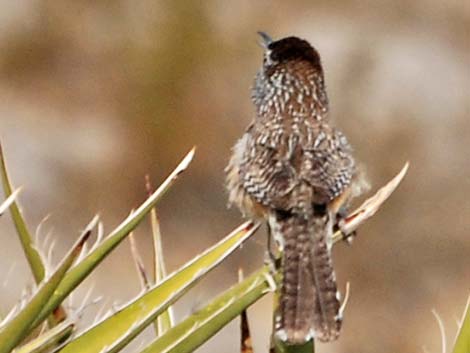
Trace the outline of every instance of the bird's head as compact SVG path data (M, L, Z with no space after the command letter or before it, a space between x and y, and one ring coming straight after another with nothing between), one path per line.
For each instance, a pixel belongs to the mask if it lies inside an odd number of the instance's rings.
M310 65L312 69L322 72L322 69L320 57L316 49L311 46L307 41L293 36L274 41L270 36L263 32L258 32L261 38L260 44L265 50L263 64L264 69L267 74L274 72L278 69L290 63L306 63Z
M306 116L324 117L328 110L328 100L324 84L323 72L319 54L307 41L293 36L274 41L270 36L263 32L259 32L261 39L261 45L264 49L263 65L256 75L252 91L252 99L258 111L258 116L271 115L279 116L285 111L291 112L295 111Z

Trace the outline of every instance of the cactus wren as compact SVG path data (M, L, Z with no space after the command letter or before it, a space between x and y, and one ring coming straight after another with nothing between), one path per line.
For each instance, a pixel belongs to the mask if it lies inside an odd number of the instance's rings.
M340 302L331 257L331 236L338 212L356 192L357 174L351 148L345 136L333 126L328 116L328 99L326 93L322 66L318 52L306 41L295 37L289 37L274 41L264 33L260 32L265 50L263 64L256 76L251 98L256 108L256 116L234 148L230 161L226 169L230 203L237 205L245 216L267 219L270 231L281 251L282 282L279 307L275 320L275 335L288 344L301 344L313 338L323 341L334 341L339 335L341 324Z

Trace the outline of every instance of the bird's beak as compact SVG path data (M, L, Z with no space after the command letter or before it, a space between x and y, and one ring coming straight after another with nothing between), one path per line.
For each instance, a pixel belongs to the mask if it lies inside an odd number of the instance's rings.
M271 44L273 42L272 38L267 34L264 32L260 31L256 32L260 35L261 39L261 40L259 43L263 48L267 49L270 43Z

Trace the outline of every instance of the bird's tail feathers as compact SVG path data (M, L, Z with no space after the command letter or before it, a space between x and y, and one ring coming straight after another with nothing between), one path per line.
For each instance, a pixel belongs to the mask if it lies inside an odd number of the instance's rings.
M316 212L312 215L287 214L283 212L271 217L270 223L274 238L283 239L282 282L279 309L276 316L275 331L278 338L290 344L302 344L313 338L323 341L331 341L336 339L339 335L341 324L339 295L337 288L335 276L332 264L330 246L332 227L332 220L328 212Z

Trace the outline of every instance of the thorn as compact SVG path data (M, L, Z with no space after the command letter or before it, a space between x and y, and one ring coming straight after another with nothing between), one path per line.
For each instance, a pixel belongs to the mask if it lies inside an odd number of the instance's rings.
M3 280L2 287L6 287L11 276L15 267L16 267L16 262L13 262L10 266L8 270L7 270Z
M82 234L83 234L83 238L82 242L84 243L87 241L91 234L93 229L96 227L99 222L99 214L96 214L90 222L86 227Z
M460 333L460 331L465 320L465 318L470 311L470 294L469 296L466 303L465 308L463 312L462 317L459 321L457 318L457 324L458 328L456 336L454 340L454 342L456 341Z
M432 309L431 311L435 318L438 324L441 336L441 347L442 353L446 353L446 347L447 345L446 340L446 336L444 327L443 322L441 318L435 309Z
M91 247L90 252L91 252L98 247L101 243L104 237L104 226L102 222L100 221L98 224L97 228L97 232L96 239L94 243Z
M46 234L41 245L40 246L37 242L38 246L38 250L40 250L39 247L43 248L41 250L41 251L44 250L44 252L48 249L49 249L52 236L53 236L53 229L51 226L51 228ZM47 261L47 258L46 259Z
M175 170L175 175L177 176L187 169L187 168L191 162L195 154L196 146L193 146L193 147L187 154L180 163Z
M454 314L453 318L455 323L457 327L457 331L459 331L461 327L460 319L456 316Z
M86 306L88 301L91 296L94 289L95 285L93 282L92 284L88 289L77 311L77 312L81 312L85 306Z
M21 187L19 187L11 193L11 195L1 204L0 205L0 216L9 208L12 203L14 203L18 195L21 190Z
M39 223L36 228L35 235L35 243L38 244L39 244L40 233L41 233L42 228L49 219L51 216L51 212L44 217L43 218Z
M243 268L241 267L239 267L238 272L238 282L242 282L244 278Z
M341 305L339 311L339 316L342 317L350 296L350 281L346 282L345 297L342 304Z
M81 251L78 257L77 258L76 262L78 263L82 261L86 256L88 252L88 243L85 243L83 246Z
M53 239L50 246L49 247L48 252L46 256L46 262L50 264L54 263L53 262L52 259L54 254L54 250L57 242L56 243L56 239Z
M76 311L75 314L78 318L81 318L84 312L89 308L93 306L95 306L103 302L103 296L99 296L87 303L83 306L79 308L80 309Z
M151 285L146 271L145 266L138 250L135 238L133 232L129 232L129 238L128 236L131 253L132 258L134 262L139 278L141 285L141 289L145 291L149 289Z
M152 190L153 190L149 174L146 174L145 177L145 187L148 194L147 196L150 197L153 192Z
M106 306L108 303L108 301L106 300L101 303L102 304L100 308L98 308L97 313L96 311L95 317L93 321L92 326L93 326L103 319L105 314L103 314L106 308Z

